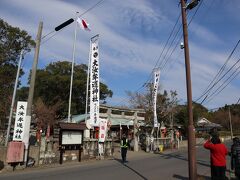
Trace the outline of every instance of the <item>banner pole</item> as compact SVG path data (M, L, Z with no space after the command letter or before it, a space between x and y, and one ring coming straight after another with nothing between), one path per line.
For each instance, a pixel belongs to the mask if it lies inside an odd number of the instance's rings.
M90 71L91 57L92 50L91 49L91 40L90 42L90 46L89 50L90 48L89 55L88 70L87 74L87 78L86 93L86 99L85 114L85 124L87 120L88 106L88 100L89 86L89 75Z
M74 36L73 49L72 56L72 60L71 75L70 85L69 100L68 115L68 123L72 121L71 116L71 105L72 93L73 77L74 70L75 58L76 41L77 35L77 20L75 24ZM77 11L76 13L76 18L74 19L77 19L78 13Z
M8 123L7 133L5 141L5 146L7 146L9 138L11 124L12 118L13 108L14 106L16 93L18 82L20 72L22 59L23 57L23 50L21 50L20 56L19 60L17 73L15 83L14 90L12 98L12 102L11 105L9 118Z

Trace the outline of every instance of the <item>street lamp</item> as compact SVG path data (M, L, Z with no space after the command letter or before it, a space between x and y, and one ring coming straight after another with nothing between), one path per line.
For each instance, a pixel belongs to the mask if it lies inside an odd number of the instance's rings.
M187 6L186 4L185 8L190 10L197 6L200 0L193 0L189 3L187 3Z
M21 67L21 65L23 57L23 51L24 53L23 49L22 49L20 54L18 66L16 78L15 83L14 90L12 98L12 101L10 109L10 113L8 122L7 133L5 141L5 146L7 147L8 142L9 138L10 131L11 125L12 116L13 112L14 102L15 104L15 99L17 88L19 76Z
M186 10L188 9L190 10L197 6L199 0L192 0L189 4L188 2L186 6L186 0L181 0L182 21L183 28L184 42L185 65L186 71L186 78L187 94L188 114L189 119L188 126L188 156L189 176L189 180L193 180L197 179L197 175L196 158L196 149L195 144L196 144L193 120L192 103L192 95L191 82L190 63L189 49L188 42L188 32L187 27Z
M73 20L75 19L71 18L70 19L66 21L59 25L60 26L55 27L55 31L58 31L69 25L75 21Z

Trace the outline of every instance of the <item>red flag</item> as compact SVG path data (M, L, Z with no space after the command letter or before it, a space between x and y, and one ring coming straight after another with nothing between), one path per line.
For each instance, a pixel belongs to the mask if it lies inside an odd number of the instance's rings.
M87 21L78 17L77 20L78 25L79 24L81 28L85 30L90 31L89 24L86 22Z

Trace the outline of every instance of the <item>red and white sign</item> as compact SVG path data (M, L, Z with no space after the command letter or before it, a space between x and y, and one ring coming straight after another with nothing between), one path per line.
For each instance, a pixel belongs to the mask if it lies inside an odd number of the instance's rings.
M99 142L104 142L106 137L107 127L107 120L105 119L100 119L99 126Z

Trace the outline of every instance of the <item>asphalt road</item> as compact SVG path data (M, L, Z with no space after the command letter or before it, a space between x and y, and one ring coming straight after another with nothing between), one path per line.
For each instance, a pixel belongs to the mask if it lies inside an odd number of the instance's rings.
M127 179L136 180L159 180L178 179L183 180L188 179L188 172L187 149L182 149L178 151L167 151L162 154L156 154L141 152L128 152L128 161L125 165L121 163L120 159L120 155L118 152L115 156L115 158L106 160L75 163L52 166L41 168L28 168L24 170L18 170L13 172L9 172L0 174L0 180L69 180L73 180L77 179L88 180L97 180L95 179L104 180L129 180ZM209 151L205 149L201 147L197 147L197 168L198 174L204 177L204 179L210 179L209 155ZM226 174L229 176L229 173Z

